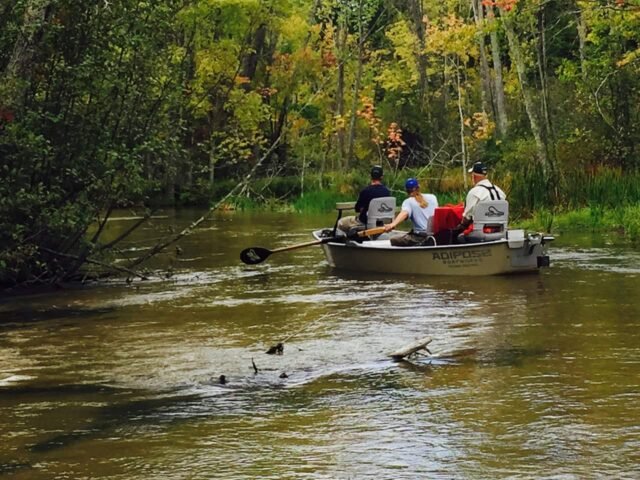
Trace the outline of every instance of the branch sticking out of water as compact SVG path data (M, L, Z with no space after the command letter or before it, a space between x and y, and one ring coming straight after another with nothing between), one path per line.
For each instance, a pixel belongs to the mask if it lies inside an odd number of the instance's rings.
M105 268L125 273L138 277L143 280L147 280L148 278L142 274L128 268L111 264L88 258L82 259L79 257L74 255L58 252L45 247L40 247L40 249L46 252L59 257L71 259L101 266Z
M430 354L432 354L426 346L433 340L429 337L425 337L389 354L389 356L395 360L400 360L408 356L416 353L420 351L420 350L424 350Z
M319 317L315 320L309 324L291 334L286 337L280 342L275 345L271 346L266 352L268 354L275 354L282 355L284 348L284 343L295 336L314 325L319 322L331 316L330 314L326 314Z
M282 342L281 342L269 348L266 352L268 354L276 354L281 355L283 354L284 346Z

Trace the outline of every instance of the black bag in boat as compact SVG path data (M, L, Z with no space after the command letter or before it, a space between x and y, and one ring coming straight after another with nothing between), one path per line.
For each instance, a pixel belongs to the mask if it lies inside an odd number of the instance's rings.
M437 245L450 245L456 243L457 234L459 233L458 230L452 229L443 229L438 232L434 234L436 241Z

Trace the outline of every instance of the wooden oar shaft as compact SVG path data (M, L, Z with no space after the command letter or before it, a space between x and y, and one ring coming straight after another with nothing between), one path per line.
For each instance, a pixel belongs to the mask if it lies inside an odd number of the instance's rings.
M325 241L330 239L320 239L322 240L317 240L294 245L285 247L283 247L271 250L272 253L292 250L323 243Z
M281 252L288 251L321 244L339 240L337 237L328 237L321 239L271 250L260 247L251 247L244 250L240 253L240 260L246 264L254 265L262 262L268 258L271 254ZM384 232L384 227L378 227L360 232L357 234L361 237L365 237L371 235L376 235Z
M383 227L377 227L375 228L374 228L358 232L358 237L362 237L381 234L385 232L385 228Z
M272 253L292 250L306 247L329 242L335 240L335 237L329 237L318 240L303 243L271 250ZM362 237L384 233L384 227L378 227L358 232L358 236Z

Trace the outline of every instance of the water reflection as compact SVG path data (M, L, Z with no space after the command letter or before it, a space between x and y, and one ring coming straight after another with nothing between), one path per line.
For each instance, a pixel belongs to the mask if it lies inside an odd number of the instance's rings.
M434 278L343 273L329 269L318 247L273 256L265 263L250 268L238 262L238 251L253 244L273 248L309 240L308 231L332 222L332 218L268 215L224 216L180 243L181 255L172 250L151 262L151 281L119 281L56 293L5 298L0 305L0 474L17 478L465 478L532 477L598 477L633 478L639 475L640 395L637 379L640 349L637 252L628 248L561 243L551 248L552 268L537 275L482 278ZM170 229L177 231L199 216L197 211L162 217L131 239L128 256ZM394 363L387 354L425 335L432 337L431 356ZM267 348L284 341L284 355L266 355ZM219 375L225 375L229 383L220 386Z

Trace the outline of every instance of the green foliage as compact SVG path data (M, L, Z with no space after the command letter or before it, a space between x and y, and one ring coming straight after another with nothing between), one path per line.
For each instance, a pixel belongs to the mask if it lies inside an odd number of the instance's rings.
M391 44L391 48L386 48L377 52L376 55L380 56L383 62L387 56L389 62L387 68L382 68L376 79L379 83L380 87L390 92L396 92L407 95L414 91L417 86L419 78L418 67L416 61L419 48L419 42L411 28L406 21L398 21L387 30L386 34Z
M619 231L633 243L640 241L640 206L622 206L615 208L609 208L592 206L566 212L553 214L547 210L541 210L535 213L533 217L515 222L514 226L531 230L552 233L577 232L598 232Z
M606 208L615 208L640 202L640 172L634 172L622 173L620 169L600 168L589 170L579 170L565 173L565 185L563 191L565 205L570 208L576 208L588 205L596 205Z
M513 223L526 229L534 231L551 232L554 230L555 222L555 217L554 213L547 209L543 208L535 212L532 217L523 221L517 221Z
M72 276L79 266L70 256L96 255L101 246L99 224L112 207L175 201L162 192L176 191L179 204L213 204L245 181L226 207L315 210L332 210L335 201L353 199L368 180L370 164L384 163L385 181L402 200L404 179L418 176L425 191L436 193L441 203L458 203L464 196L462 164L481 158L492 166L492 177L508 190L514 216L528 219L545 229L577 226L593 230L614 226L637 239L637 207L640 197L640 13L627 2L544 2L502 1L476 22L466 2L426 2L419 11L414 1L386 4L378 0L314 2L209 0L153 2L22 1L6 2L0 15L0 229L0 283L51 282ZM505 134L494 132L498 72L503 75L509 124ZM504 62L501 72L494 71L493 52ZM525 92L538 93L528 105L522 100ZM395 137L397 155L388 156Z
M339 192L324 190L315 190L307 193L302 197L300 197L293 202L293 207L297 212L314 213L324 213L334 211L336 202L345 201L354 201L354 197L338 193Z
M63 255L85 255L94 247L84 235L101 214L112 207L144 201L154 195L175 172L183 156L181 121L172 114L172 105L181 98L175 88L181 72L168 54L174 11L170 6L119 2L106 9L77 2L55 2L42 15L49 15L48 21L23 26L37 30L31 41L38 41L39 55L28 65L18 50L10 61L24 64L24 75L28 74L27 65L35 72L28 80L28 89L23 90L19 100L6 96L19 90L0 91L0 108L12 112L0 121L0 149L6 180L0 186L1 243L10 253L3 253L2 261L5 266L0 283L32 282L61 280L73 274L80 264ZM3 42L23 42L20 37L7 37L12 33L0 29ZM16 19L21 18L19 10L15 10Z
M618 224L622 226L625 234L630 240L636 244L640 242L640 205L625 207L622 216L622 220Z
M494 166L498 172L508 172L510 179L510 187L508 191L509 201L526 215L538 209L546 207L552 203L548 182L543 173L542 165L537 160L536 149L533 141L524 141L514 142L509 149L505 149L502 164Z

